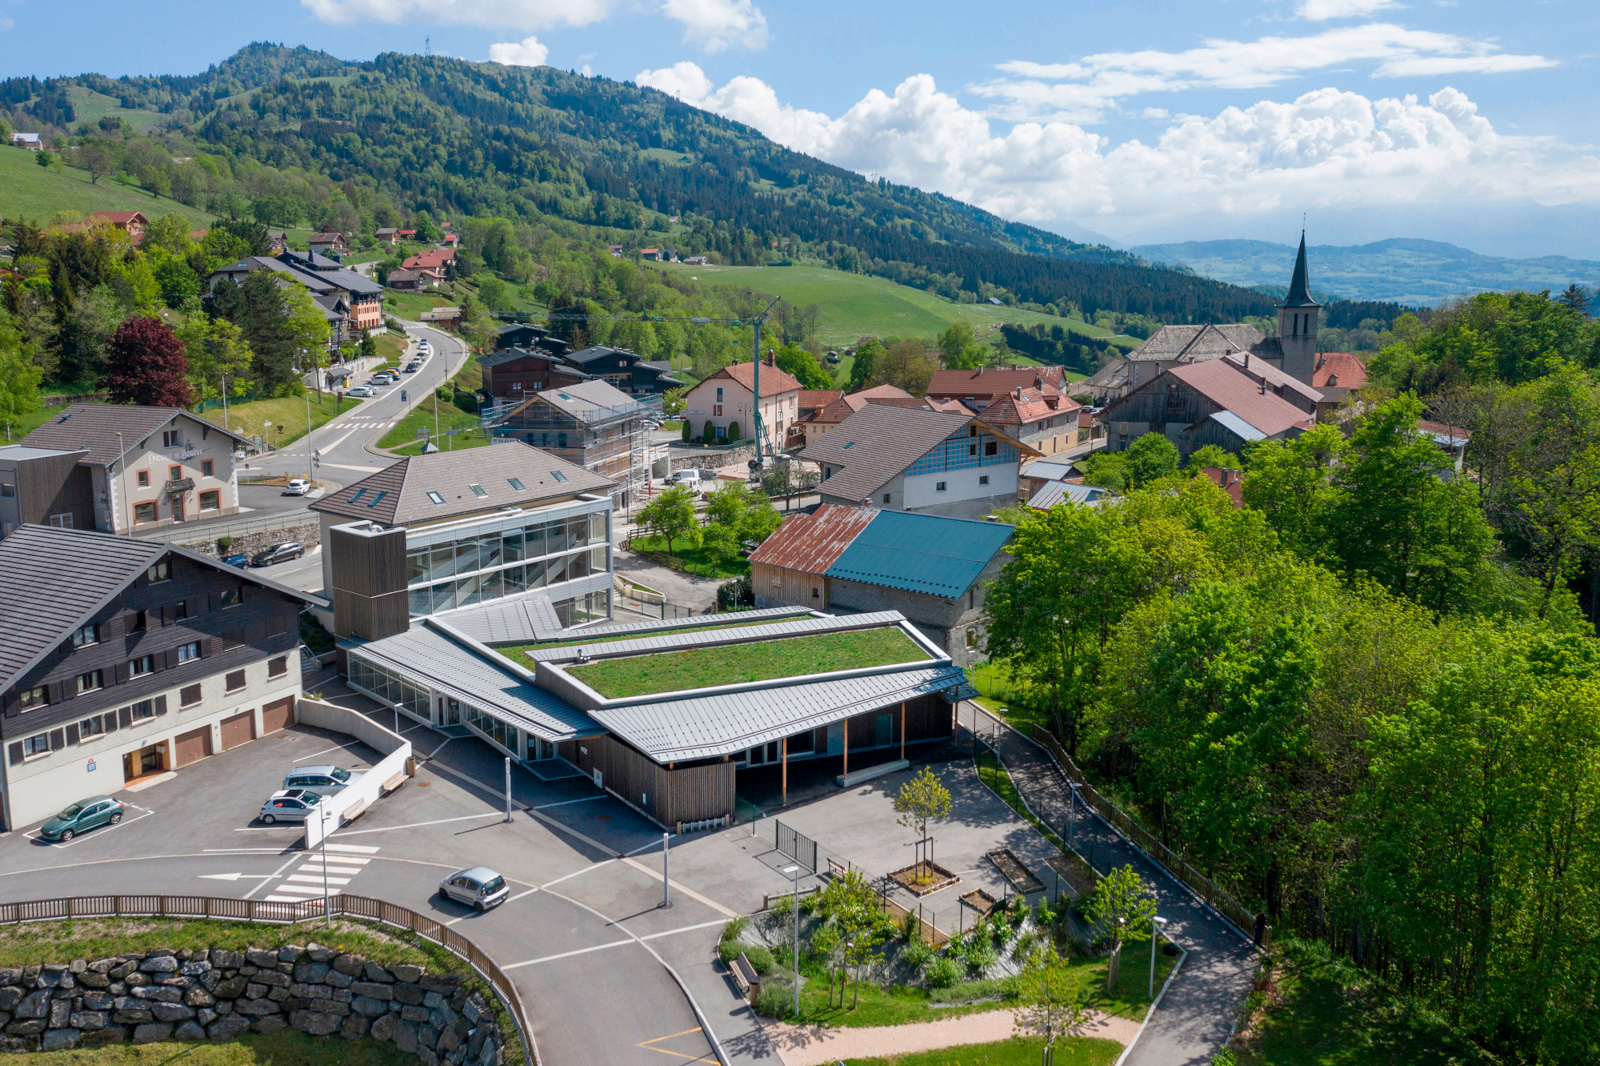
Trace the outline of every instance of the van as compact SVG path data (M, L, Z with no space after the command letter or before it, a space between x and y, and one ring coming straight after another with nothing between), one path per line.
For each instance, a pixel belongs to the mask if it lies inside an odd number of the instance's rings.
M701 472L697 469L685 469L674 472L667 480L672 485L682 485L692 488L697 487L697 483L701 480Z

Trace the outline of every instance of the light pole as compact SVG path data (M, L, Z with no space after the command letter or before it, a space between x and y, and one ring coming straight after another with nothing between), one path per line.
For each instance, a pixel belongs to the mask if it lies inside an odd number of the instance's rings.
M312 423L309 402L309 391L305 392L307 427L306 443L308 455L308 481L315 485L314 453L311 446ZM320 388L319 390L319 407L320 405Z
M1153 998L1154 994L1153 988L1154 982L1157 940L1159 932L1165 928L1168 923L1168 919L1160 916L1152 916L1152 942L1148 998Z
M512 819L512 778L511 756L506 756L504 762L505 792L505 816L504 821L509 823Z
M663 899L660 908L668 908L672 906L669 893L669 846L670 832L664 831L662 843L663 847Z
M320 843L321 860L324 896L324 908L325 924L331 927L331 903L326 854L326 840L328 835L326 799L318 802L318 816L322 831Z
M1069 803L1069 829L1068 842L1070 848L1074 845L1075 831L1075 812L1081 783L1069 781L1070 790Z
M794 1009L796 1023L800 1015L799 937L798 876L800 868L797 864L792 864L781 869L780 872L791 875L793 885L794 937L793 941Z
M117 486L123 498L123 508L127 511L127 495L125 483L126 466L122 432L118 431L116 435L118 440L119 460L118 464L120 471L116 478ZM125 517L129 537L131 537L132 520L133 516L130 511ZM114 495L110 501L110 505L114 511L116 505L116 500ZM113 521L113 532L115 528L115 522Z

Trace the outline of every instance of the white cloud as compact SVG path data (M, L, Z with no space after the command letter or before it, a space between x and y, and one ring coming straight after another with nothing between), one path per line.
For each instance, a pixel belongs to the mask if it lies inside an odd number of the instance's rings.
M610 14L610 0L302 0L302 4L321 20L341 23L368 20L396 23L409 22L460 23L528 30L546 29L561 26L585 26L604 19Z
M681 63L663 70L642 72L635 80L679 95L684 101L753 126L778 142L858 172L874 171L898 182L939 191L1007 217L1039 224L1112 217L1141 222L1209 213L1248 218L1290 208L1339 208L1537 200L1542 203L1600 203L1600 161L1548 139L1502 136L1463 93L1448 87L1421 101L1415 96L1375 99L1326 87L1285 102L1265 101L1207 116L1179 116L1150 144L1132 140L1119 144L1067 122L1019 123L1002 135L991 129L989 119L940 91L928 74L909 77L890 94L874 89L838 118L780 103L770 85L742 76L717 89L696 64Z
M1298 14L1304 18L1317 21L1368 15L1376 11L1394 8L1401 5L1395 0L1301 0L1296 9Z
M545 64L548 57L548 48L534 36L529 36L518 42L492 43L489 50L489 61L505 65L528 66L540 66Z
M763 13L749 0L662 0L662 11L668 17L683 24L685 28L684 42L698 44L708 52L717 52L735 45L751 49L760 49L766 45L767 24Z
M1453 35L1381 23L1332 28L1304 37L1269 36L1250 41L1206 39L1199 46L1178 53L1149 50L1093 54L1068 63L1008 62L998 66L1005 77L974 86L974 93L999 102L998 115L1013 120L1095 122L1122 100L1141 93L1198 89L1260 89L1317 71L1359 63L1372 63L1374 76L1391 77L1473 73L1499 73L1553 66L1557 63L1542 56L1501 54L1493 44ZM1337 3L1345 0L1310 0L1319 3Z

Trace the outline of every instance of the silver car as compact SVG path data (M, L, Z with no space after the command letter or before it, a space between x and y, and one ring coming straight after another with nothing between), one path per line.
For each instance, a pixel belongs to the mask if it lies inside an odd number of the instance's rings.
M315 812L322 798L319 794L300 789L287 789L276 792L263 804L259 818L264 825L273 825L280 822L303 822Z
M287 790L300 789L326 796L335 794L361 778L362 774L331 765L298 767L285 776L283 788Z
M453 900L473 907L483 913L505 901L509 894L509 887L501 874L481 865L452 873L440 882L439 895L443 898Z

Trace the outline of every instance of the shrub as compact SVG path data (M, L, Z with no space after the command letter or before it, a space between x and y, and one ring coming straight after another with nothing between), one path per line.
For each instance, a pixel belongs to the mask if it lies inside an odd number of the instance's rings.
M744 949L743 944L736 939L731 940L723 940L719 946L719 955L723 963L730 966Z
M913 912L907 911L900 924L900 938L908 942L919 938L920 924L920 918Z
M981 975L985 973L998 962L998 954L992 944L985 941L970 946L966 954L966 959L970 966Z
M794 992L792 984L786 981L764 981L752 1004L757 1014L770 1018L781 1019L792 1013L793 1008Z
M451 400L457 408L466 413L474 415L480 413L476 393L460 389L456 389Z
M961 1003L993 998L1011 998L1016 996L1018 991L1018 979L1014 976L999 978L960 982L949 987L930 992L929 1001L935 1003Z
M934 954L934 948L919 936L914 936L907 944L903 956L908 965L920 969Z
M724 924L720 940L725 944L739 939L747 925L747 918L743 916L737 916Z
M957 983L964 975L962 966L954 959L948 956L939 956L927 964L924 975L928 988L939 989L947 988Z
M709 419L705 422L702 434L702 442L709 445L715 443L716 439L716 429L713 422Z
M234 538L230 536L218 537L216 544L219 553L227 554L234 543Z
M689 420L686 418L682 421L681 432L683 442L687 443L692 441L692 427Z
M766 947L762 945L745 947L745 954L748 960L757 973L763 975L773 972L777 968L772 952Z
M728 441L735 441L740 439L740 427L738 421L731 421L728 427L727 435Z

